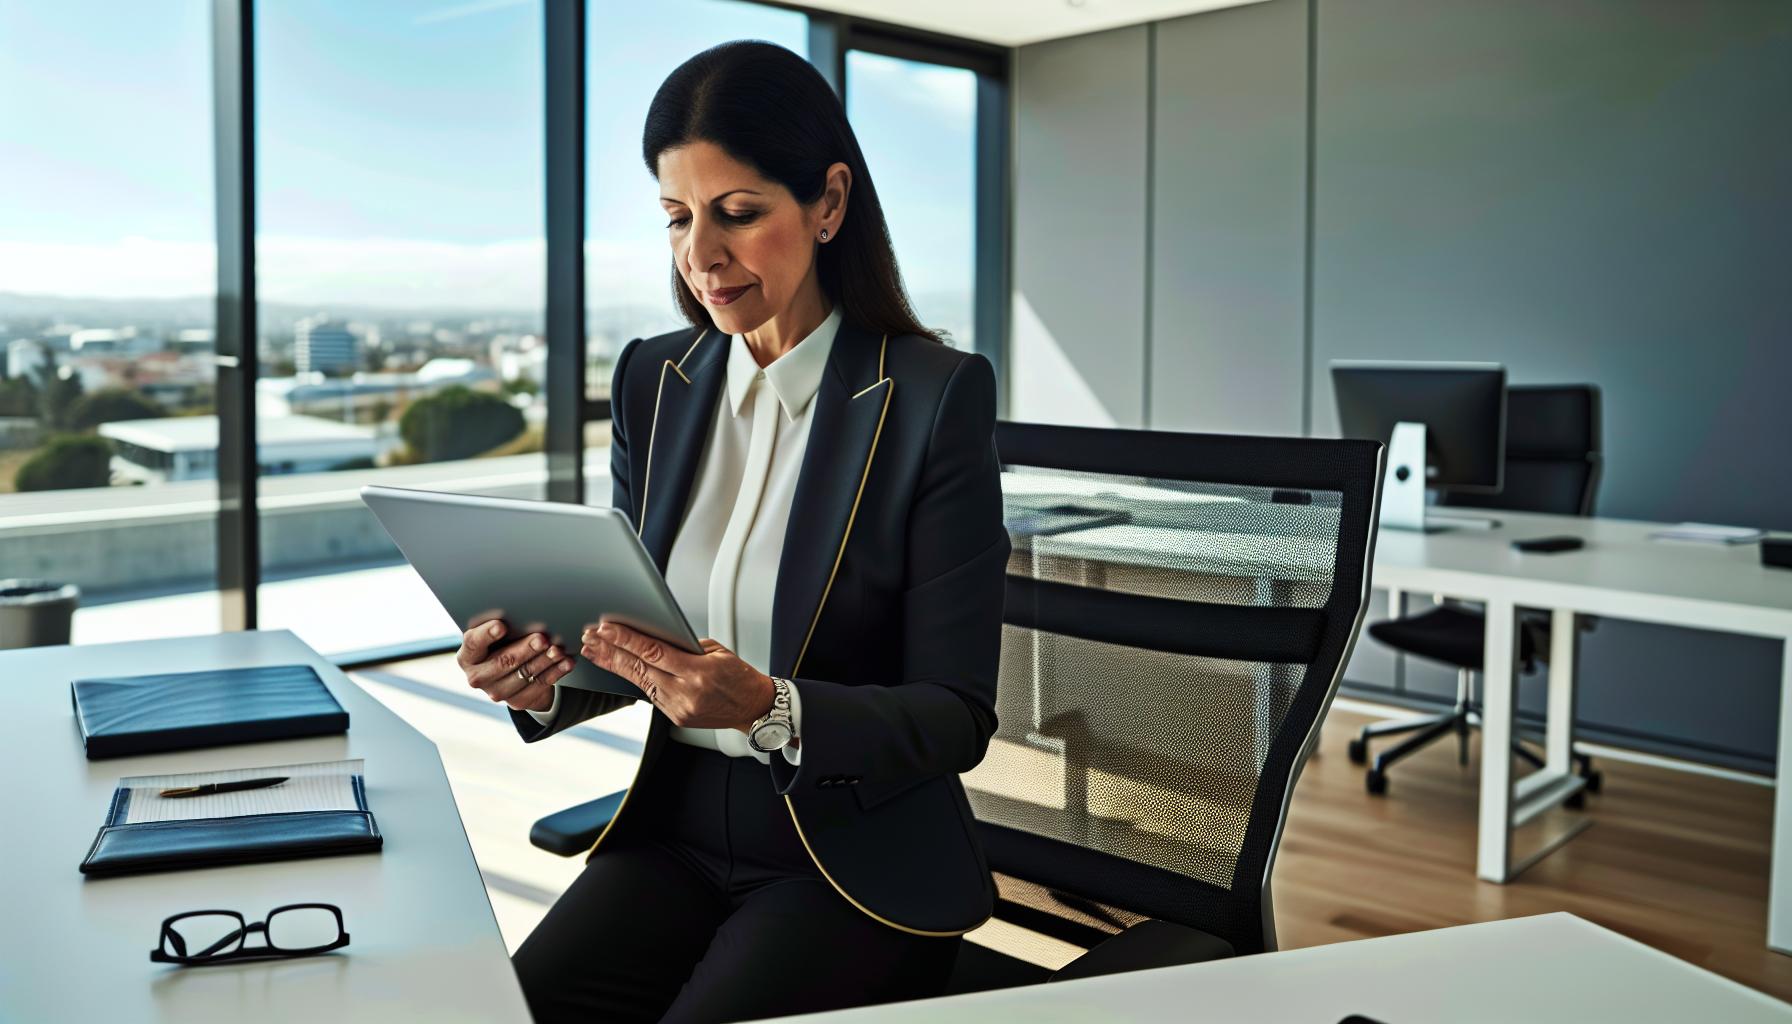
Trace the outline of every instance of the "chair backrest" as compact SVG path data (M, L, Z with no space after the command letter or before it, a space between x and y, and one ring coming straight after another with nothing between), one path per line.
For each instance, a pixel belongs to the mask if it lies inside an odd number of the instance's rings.
M1226 938L1240 954L1274 948L1269 878L1289 800L1360 626L1366 602L1383 458L1380 443L1064 427L1002 422L996 432L1011 540L996 734L984 763L963 778L994 870L1066 899L1185 924Z
M1601 468L1601 406L1599 389L1591 385L1556 385L1548 386L1511 386L1507 393L1507 432L1503 488L1495 494L1440 492L1439 504L1584 516L1592 514Z

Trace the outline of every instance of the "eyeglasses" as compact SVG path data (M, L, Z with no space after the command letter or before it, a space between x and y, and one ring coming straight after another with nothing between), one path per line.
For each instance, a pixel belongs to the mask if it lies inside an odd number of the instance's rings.
M349 943L339 907L322 903L287 904L270 911L264 921L251 924L238 912L221 910L194 911L169 917L162 924L158 948L150 952L151 961L183 965L205 965L240 961L313 955L344 947ZM244 947L244 940L251 933L262 933L265 945Z

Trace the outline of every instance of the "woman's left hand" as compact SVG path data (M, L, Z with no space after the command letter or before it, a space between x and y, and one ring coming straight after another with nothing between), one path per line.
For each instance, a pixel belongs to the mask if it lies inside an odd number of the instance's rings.
M596 628L587 628L582 635L581 655L599 667L623 677L643 690L652 702L674 725L696 728L732 728L744 732L772 708L775 687L771 680L714 639L702 639L703 654L686 653L620 623L604 622Z

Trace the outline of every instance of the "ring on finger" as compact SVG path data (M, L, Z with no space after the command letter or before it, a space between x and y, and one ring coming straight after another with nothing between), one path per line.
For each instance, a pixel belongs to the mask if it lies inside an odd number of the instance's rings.
M523 666L519 666L514 670L517 677L526 685L533 685L536 681L536 676L526 673Z

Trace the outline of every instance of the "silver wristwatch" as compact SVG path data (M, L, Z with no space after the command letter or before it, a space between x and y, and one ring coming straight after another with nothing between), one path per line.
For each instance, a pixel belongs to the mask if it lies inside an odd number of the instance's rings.
M756 752L769 753L786 747L795 738L795 726L791 712L791 684L788 679L773 677L774 695L771 709L748 729L749 744Z

